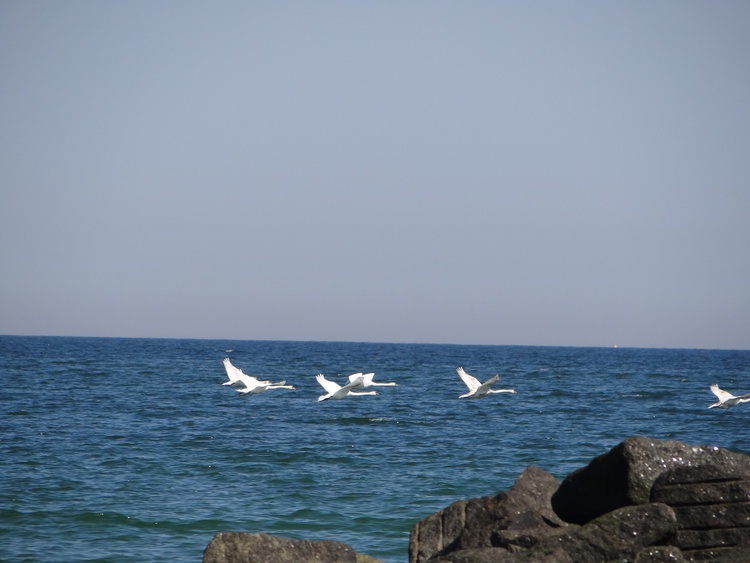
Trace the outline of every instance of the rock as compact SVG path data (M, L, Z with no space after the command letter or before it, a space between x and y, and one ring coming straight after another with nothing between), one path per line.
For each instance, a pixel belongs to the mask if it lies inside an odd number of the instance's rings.
M750 474L750 470L739 465L704 465L696 466L677 467L660 475L652 486L651 501L666 503L673 507L677 518L678 530L673 544L681 549L689 559L701 560L712 559L750 561Z
M413 526L410 532L409 551L409 563L420 563L424 562L437 553L442 552L457 539L465 524L465 515L466 501L456 501L443 510L428 516Z
M676 518L672 509L666 505L658 503L637 506L625 507L603 515L570 534L566 534L562 539L553 543L549 540L541 544L528 552L533 555L534 550L554 545L562 550L576 562L595 562L634 557L644 547L667 544L675 534L677 527Z
M552 511L551 496L559 485L559 481L546 471L532 466L525 470L510 489L495 496L455 502L445 509L418 522L411 530L409 552L410 561L416 563L424 562L437 555L463 550L497 547L513 550L513 546L525 548L536 543L540 537L545 536L566 524Z
M654 503L645 505L625 507L607 514L581 527L571 526L555 536L550 536L541 540L528 550L512 553L501 548L485 548L462 550L429 559L430 563L598 563L610 561L631 561L646 547L663 544L670 540L676 531L676 518L671 508L663 504Z
M429 559L429 563L505 563L510 560L504 557L511 557L511 554L502 548L473 548L450 553L440 557Z
M504 498L502 507L505 517L501 524L501 529L493 531L490 538L492 546L502 547L511 552L515 552L531 547L543 538L559 534L562 528L568 528L572 526L559 518L552 509L551 500L552 495L557 489L560 483L555 477L541 469L531 466L525 470Z
M203 563L370 563L379 561L366 555L358 555L353 548L340 542L325 540L296 540L259 533L220 532L213 537L204 552Z
M684 556L679 548L671 546L655 546L642 549L636 556L634 563L687 563L688 561Z
M724 449L708 446L693 446L675 441L666 441L640 437L627 439L608 452L594 459L588 465L566 477L552 498L552 506L559 517L568 522L582 524L613 510L630 505L649 503L652 485L661 474L676 467L685 466L712 465L728 470L750 470L750 457L734 453Z

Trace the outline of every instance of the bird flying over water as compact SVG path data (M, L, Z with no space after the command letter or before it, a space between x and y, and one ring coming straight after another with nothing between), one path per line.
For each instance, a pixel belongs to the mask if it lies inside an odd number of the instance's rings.
M352 382L358 379L361 379L361 381L357 386L353 387L357 389L362 388L367 388L375 386L397 386L397 383L393 382L377 382L373 381L374 373L364 373L359 372L349 376L349 382Z
M719 400L715 403L711 404L708 408L718 407L721 408L727 408L735 406L741 403L750 402L750 393L744 394L739 396L735 396L732 394L719 388L717 383L710 386L710 390L714 393Z
M496 375L481 384L477 379L464 371L463 367L458 367L456 371L468 388L469 392L463 395L459 396L459 398L481 398L488 394L505 393L516 393L515 389L491 389L491 387L499 381L499 376Z
M362 381L362 374L354 374L358 376L352 381L350 381L342 387L333 381L327 380L323 374L318 374L316 378L318 382L325 390L326 394L319 396L318 401L321 401L329 399L338 400L343 399L349 395L354 395L358 396L365 395L377 395L377 391L359 392L355 392L351 390L360 385Z
M259 380L255 377L244 374L241 369L235 367L228 358L224 358L223 362L229 380L221 385L228 385L233 386L242 384L244 387L237 389L237 392L241 394L257 394L265 391L269 389L296 389L290 385L286 385L284 381L274 383L269 380Z
M228 385L232 386L241 383L238 373L243 373L231 363L230 359L227 356L223 361L224 366L229 380L221 385Z
M268 380L261 381L254 377L246 375L240 370L238 375L240 380L246 387L237 390L238 393L243 394L256 394L264 392L270 389L288 389L295 390L295 386L288 385L283 381L273 383Z

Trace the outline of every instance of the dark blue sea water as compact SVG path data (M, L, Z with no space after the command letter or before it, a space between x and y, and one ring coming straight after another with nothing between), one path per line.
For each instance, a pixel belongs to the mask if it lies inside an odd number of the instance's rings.
M728 391L750 392L750 351L722 351L292 342L24 337L3 336L0 340L0 555L2 561L201 561L203 549L217 531L265 532L294 538L339 540L388 562L406 562L410 528L419 520L457 500L490 495L510 487L526 466L539 465L560 479L629 436L641 435L723 447L750 454L750 404L727 410L705 408L714 400L708 385L717 382ZM400 386L380 388L380 395L318 402L317 372L341 382L354 371L374 371L379 381L396 381ZM278 390L245 397L226 385L222 360L226 355L247 374L288 381L297 391ZM459 364L481 380L500 373L500 387L514 387L518 393L493 395L475 401L456 398L466 390L454 370Z

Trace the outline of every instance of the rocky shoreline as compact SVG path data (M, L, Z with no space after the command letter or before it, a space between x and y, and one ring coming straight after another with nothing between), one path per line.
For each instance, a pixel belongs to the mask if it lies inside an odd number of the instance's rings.
M678 442L637 437L629 438L561 481L542 469L532 466L523 471L511 488L496 495L457 502L417 522L410 532L408 563L603 563L641 563L707 561L722 563L750 562L750 456L711 446L696 446ZM204 551L203 563L294 563L315 562L338 563L374 563L378 560L336 541L295 540L262 534L235 532L217 532Z

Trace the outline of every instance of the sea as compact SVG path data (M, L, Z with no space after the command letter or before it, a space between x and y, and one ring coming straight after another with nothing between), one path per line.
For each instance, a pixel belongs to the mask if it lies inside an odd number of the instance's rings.
M219 531L260 532L297 539L337 540L389 563L408 562L409 531L418 521L458 500L494 495L511 487L526 466L542 467L560 480L632 435L718 446L750 455L750 403L730 409L707 409L715 399L708 387L714 383L735 394L750 392L750 351L313 342L0 336L0 561L199 562L209 541ZM378 395L319 402L318 372L341 384L353 372L375 372L375 381L398 383L378 390ZM247 374L296 386L245 397L228 385L222 360L227 357ZM517 390L478 399L458 399L467 390L455 371L460 366L482 381L499 373L498 387Z

